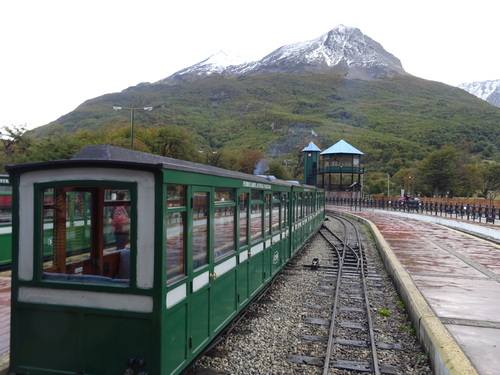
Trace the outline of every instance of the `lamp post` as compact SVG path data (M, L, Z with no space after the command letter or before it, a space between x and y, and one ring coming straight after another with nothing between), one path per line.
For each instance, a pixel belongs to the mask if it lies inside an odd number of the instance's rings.
M117 106L113 106L114 111L115 110L130 110L131 116L131 145L130 147L133 151L134 147L134 115L135 111L140 110L146 111L150 111L154 108L152 106L146 107L140 107L134 108Z

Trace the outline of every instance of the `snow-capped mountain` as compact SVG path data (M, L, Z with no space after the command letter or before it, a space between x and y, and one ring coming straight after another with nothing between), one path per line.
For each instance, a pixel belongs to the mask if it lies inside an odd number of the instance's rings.
M348 27L339 24L339 26L313 40L283 46L258 61L248 61L238 56L232 56L223 52L213 55L199 63L175 73L171 76L158 82L170 84L181 81L191 81L214 74L235 75L246 75L268 73L302 73L306 72L317 73L337 73L348 78L370 80L406 74L399 59L385 50L380 44L362 33L358 28Z
M496 80L491 80L480 82L464 83L457 86L497 107L500 107L500 79Z

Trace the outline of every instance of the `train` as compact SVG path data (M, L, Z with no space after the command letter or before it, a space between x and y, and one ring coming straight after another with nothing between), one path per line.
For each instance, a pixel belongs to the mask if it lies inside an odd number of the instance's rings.
M11 244L12 242L11 238L12 232L12 187L9 181L8 175L0 175L0 267L9 267L12 259L12 248Z
M321 227L325 216L325 191L314 186L247 174L106 145L86 147L71 159L7 166L12 190L12 264L10 370L14 374L159 375L182 374L193 362L266 287L278 273Z

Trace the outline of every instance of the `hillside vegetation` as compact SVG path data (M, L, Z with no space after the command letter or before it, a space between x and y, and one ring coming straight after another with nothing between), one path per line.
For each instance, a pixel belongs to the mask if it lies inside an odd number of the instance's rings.
M498 145L500 141L500 109L489 104L460 89L437 82L429 81L410 76L401 76L391 79L370 81L345 79L336 75L320 74L289 75L285 74L265 74L245 77L211 76L195 81L175 85L153 84L142 84L117 93L109 94L86 101L75 110L52 123L35 130L36 137L43 137L55 132L72 133L78 130L97 131L130 125L130 111L113 111L112 106L136 107L155 106L152 112L137 111L135 117L135 129L171 126L182 128L194 133L194 148L222 153L236 153L245 150L258 150L271 159L290 162L293 169L301 149L312 140L323 150L342 139L364 152L363 165L367 171L394 174L405 168L412 168L431 153L445 146L451 146L477 160L499 161ZM300 168L295 168L295 176L300 172ZM311 130L318 136L313 138Z
M473 153L493 158L500 139L500 110L458 88L413 77L401 77L389 80L372 81L348 80L333 75L289 75L278 74L232 78L213 76L190 83L175 85L143 85L86 101L74 111L37 130L38 135L46 134L57 125L62 125L61 131L73 132L79 129L92 129L116 123L130 122L128 111L112 111L112 105L120 105L129 107L154 106L153 112L136 112L136 126L179 125L203 137L205 145L213 149L228 148L257 148L271 154L291 152L314 130L319 136L317 141L325 148L342 138L365 153L367 163L383 164L396 157L406 160L421 159L428 152L446 145L465 147Z

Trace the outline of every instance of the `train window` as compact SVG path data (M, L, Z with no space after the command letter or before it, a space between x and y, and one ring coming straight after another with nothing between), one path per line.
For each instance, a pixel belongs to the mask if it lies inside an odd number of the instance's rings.
M173 281L186 275L185 266L185 235L184 231L185 225L185 212L169 212L167 215L167 234L166 253L167 257L166 262L167 282Z
M234 189L226 188L216 188L215 190L215 194L214 198L215 202L223 202L234 201Z
M251 206L250 226L251 242L254 243L259 241L263 239L263 223L264 207L262 199L262 191L253 190L251 194L252 199Z
M193 207L193 255L192 253L193 270L208 264L208 248L209 218L208 220L209 212L209 192L197 191L199 192L194 192Z
M304 207L303 198L301 193L299 193L298 199L298 204L297 209L298 213L297 217L300 219L304 218Z
M233 206L215 207L214 216L214 251L215 261L235 251L235 215L234 204Z
M262 198L263 192L259 190L252 190L251 195L251 200L262 200Z
M186 206L185 199L185 186L183 185L178 185L168 184L167 187L167 207L177 207Z
M0 185L0 223L11 222L12 220L12 186L8 185Z
M42 278L48 280L64 281L79 283L92 283L114 285L128 285L130 276L130 245L131 221L129 193L128 189L93 187L68 187L46 188L41 190L42 214L43 219L41 228L42 260Z
M215 195L214 226L214 258L217 260L235 251L235 214L234 189L226 188L215 188Z
M271 195L266 193L265 198L266 202L265 205L266 209L264 213L265 215L265 220L264 218L265 224L265 234L266 236L271 234L272 226L272 222L271 207L272 209L271 202Z
M279 198L279 193L274 193L272 203L272 227L273 233L275 233L279 231L280 227L280 210L281 202Z
M169 184L167 187L167 204L168 210L166 218L166 267L167 283L172 283L184 278L186 275L186 239L185 235L186 221L186 187L183 185L173 185Z
M286 193L282 193L281 198L282 202L281 209L281 221L282 225L281 226L282 228L286 228L287 227L288 219L288 194Z
M247 217L248 219L249 197L249 193L241 193L239 197L239 244L240 248L248 245L248 233L247 235L248 226Z

